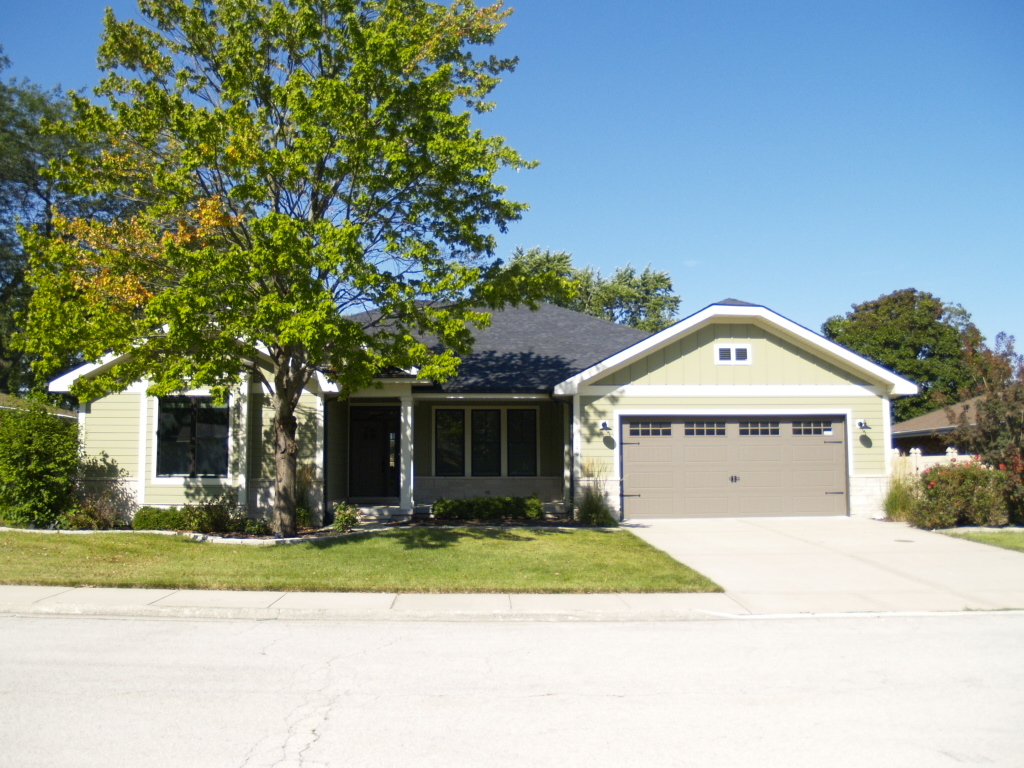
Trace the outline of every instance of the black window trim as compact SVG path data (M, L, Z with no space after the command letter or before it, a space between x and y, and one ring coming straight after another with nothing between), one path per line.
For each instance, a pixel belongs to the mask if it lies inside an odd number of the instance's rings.
M155 396L151 398L153 402L151 433L152 437L152 455L147 458L151 461L152 473L151 481L156 484L176 484L187 481L220 484L231 478L232 472L234 424L231 415L232 396L230 394L223 406L217 406L226 410L228 418L225 438L227 459L225 473L216 475L196 473L196 432L194 428L190 443L190 474L159 474L159 439L161 404L163 397ZM189 399L192 403L192 410L195 415L199 401L213 402L214 398L208 393L201 390L180 394L167 395L166 398Z
M494 405L442 404L432 405L431 414L431 476L450 478L533 478L540 477L540 451L541 445L540 408L536 405ZM500 411L500 431L501 471L500 475L473 475L472 470L472 411L495 411ZM458 410L464 412L464 468L462 475L437 475L437 412L441 410ZM507 413L513 410L524 411L528 410L534 412L534 474L508 474L508 426Z

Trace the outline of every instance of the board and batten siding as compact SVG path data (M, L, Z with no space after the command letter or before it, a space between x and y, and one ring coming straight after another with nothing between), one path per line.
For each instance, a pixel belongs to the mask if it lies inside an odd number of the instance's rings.
M752 323L715 323L701 328L609 375L588 383L592 386L653 385L865 385L869 383L852 372ZM718 365L715 361L715 345L730 342L750 344L752 361L751 365Z

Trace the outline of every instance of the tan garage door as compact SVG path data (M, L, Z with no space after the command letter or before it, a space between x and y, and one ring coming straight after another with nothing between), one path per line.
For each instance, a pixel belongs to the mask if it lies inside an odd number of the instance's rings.
M623 501L626 518L659 517L719 517L847 514L847 490L845 424L843 417L825 415L794 418L752 417L629 417L622 422Z

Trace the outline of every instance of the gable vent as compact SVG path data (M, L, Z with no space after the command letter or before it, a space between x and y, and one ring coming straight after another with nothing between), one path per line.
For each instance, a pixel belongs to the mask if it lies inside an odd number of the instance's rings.
M748 365L752 363L752 350L750 344L738 344L731 343L727 344L715 344L715 361L717 365Z

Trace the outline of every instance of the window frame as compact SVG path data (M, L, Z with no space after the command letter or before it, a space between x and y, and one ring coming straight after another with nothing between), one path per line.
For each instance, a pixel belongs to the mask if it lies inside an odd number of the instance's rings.
M753 360L753 345L750 343L741 343L731 342L729 343L716 343L714 346L714 361L716 365L721 365L725 366L734 365L751 365ZM742 360L736 359L736 351L741 349L746 351L746 358ZM721 350L729 350L729 360L720 360Z
M437 404L431 408L431 477L440 478L490 479L499 478L533 478L540 477L541 449L540 407L536 406L476 405L457 405ZM499 438L500 452L500 474L473 475L472 429L473 411L500 411L500 434ZM437 475L438 464L437 439L437 415L438 410L459 410L464 412L464 428L463 475ZM508 467L508 420L507 416L509 411L532 411L534 415L534 474L509 474Z
M160 444L159 433L160 427L161 397L155 396L150 398L153 402L150 428L151 446L147 446L151 468L151 483L157 485L173 485L196 484L222 485L232 480L233 472L235 424L232 412L233 396L229 395L224 405L215 407L225 409L227 414L227 432L224 438L226 445L226 466L224 474L158 474L158 457ZM186 398L192 401L193 414L197 414L196 407L197 402L202 400L213 401L213 397L208 391L196 390L166 396L170 398ZM195 471L196 455L196 435L193 434L190 444L190 467Z

